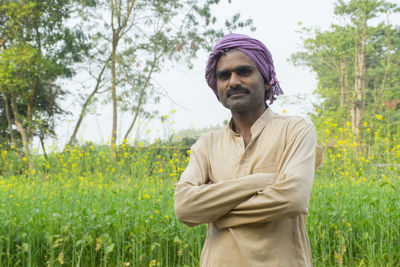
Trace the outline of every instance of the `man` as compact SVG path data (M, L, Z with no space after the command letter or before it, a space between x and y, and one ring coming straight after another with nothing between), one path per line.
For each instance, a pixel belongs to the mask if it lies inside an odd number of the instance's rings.
M264 266L302 266L312 266L312 261L309 242L305 227L308 203L314 177L314 168L316 164L316 133L313 125L302 118L291 116L281 116L271 111L266 102L272 104L278 95L283 93L277 80L271 54L261 42L244 35L228 34L217 43L210 55L206 70L206 80L224 106L231 110L232 118L228 126L221 130L203 135L192 147L190 161L175 189L175 212L178 219L189 226L208 223L207 234L200 261L200 266L224 267L247 266L251 267Z

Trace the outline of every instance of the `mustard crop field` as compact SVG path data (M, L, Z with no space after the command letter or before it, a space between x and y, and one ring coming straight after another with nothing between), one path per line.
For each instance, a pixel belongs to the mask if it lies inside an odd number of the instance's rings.
M0 266L197 266L205 235L205 225L190 228L177 221L174 215L173 204L174 185L178 180L188 161L191 151L184 147L170 147L158 143L145 147L140 143L135 146L129 146L125 143L118 148L118 156L115 162L110 162L109 147L95 146L89 144L74 148L62 153L51 153L46 156L36 155L32 158L32 168L28 171L22 167L26 159L13 150L2 149L0 157ZM342 139L339 143L325 149L323 166L317 170L310 202L307 224L315 266L400 266L400 213L399 180L400 145L391 147L390 162L378 163L377 155L366 156L351 148L352 143L344 148Z

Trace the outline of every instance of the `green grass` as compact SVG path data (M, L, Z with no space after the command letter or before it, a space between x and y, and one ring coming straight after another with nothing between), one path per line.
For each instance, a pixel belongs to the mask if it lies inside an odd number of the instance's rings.
M24 163L15 152L2 153L0 184L0 266L197 266L205 235L205 226L190 228L177 221L173 211L173 198L174 186L187 163L187 149L169 149L165 147L140 148L120 147L118 162L110 163L107 149L87 146L61 154L53 153L46 159L38 156L33 159L34 171L19 171ZM369 169L364 165L359 177L367 177L363 179L341 176L338 166L346 166L338 162L328 160L317 173L311 198L307 225L315 266L400 266L400 227L399 172L398 168L384 169Z

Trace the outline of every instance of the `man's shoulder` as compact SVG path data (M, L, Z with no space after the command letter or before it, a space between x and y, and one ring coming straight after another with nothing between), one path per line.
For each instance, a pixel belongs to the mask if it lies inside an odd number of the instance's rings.
M273 113L272 118L272 120L271 120L273 124L279 124L284 127L287 127L287 129L292 130L299 128L305 129L306 128L313 128L314 126L311 120L308 118L296 115L282 115L277 113Z
M212 142L219 139L226 134L227 130L226 127L228 126L225 126L220 129L212 130L211 130L204 133L199 137L199 140L202 140L208 143Z
M207 132L201 134L197 141L195 143L192 148L194 147L197 148L204 148L208 146L208 145L212 145L219 141L226 133L227 132L226 125L225 127L215 130L211 130Z

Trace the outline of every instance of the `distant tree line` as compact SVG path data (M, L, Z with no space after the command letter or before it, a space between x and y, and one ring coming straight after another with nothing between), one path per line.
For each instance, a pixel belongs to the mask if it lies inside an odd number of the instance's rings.
M77 135L83 120L91 108L102 103L112 103L111 159L115 158L117 145L129 137L139 118L149 118L154 114L144 108L146 103L159 101L161 90L153 83L153 76L164 67L183 62L190 67L193 59L201 48L210 49L212 44L226 32L242 27L254 28L251 20L242 21L239 14L235 14L225 25L224 29L216 27L217 19L210 10L219 0L188 1L176 0L171 1L163 0L138 1L132 0L54 0L45 1L31 0L3 0L0 6L0 141L20 150L29 163L33 138L39 139L45 152L45 139L55 135L55 125L70 112L61 108L60 102L68 93L80 99L81 110L66 147L68 149L76 144ZM391 23L390 18L400 12L399 4L381 0L338 0L335 5L335 14L339 22L325 31L303 28L303 49L290 58L294 64L308 67L317 74L318 86L315 92L321 99L320 103L315 104L312 116L324 144L328 144L348 124L360 150L369 151L383 140L376 138L376 129L383 129L388 142L396 142L400 134L400 27ZM84 72L92 79L91 88L66 88L59 81L63 79L73 80L77 71ZM129 126L122 139L117 141L118 114L122 112L130 112L131 120L125 123ZM332 132L323 130L327 121L339 130Z

